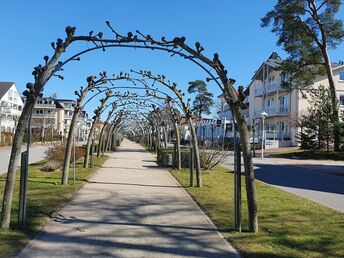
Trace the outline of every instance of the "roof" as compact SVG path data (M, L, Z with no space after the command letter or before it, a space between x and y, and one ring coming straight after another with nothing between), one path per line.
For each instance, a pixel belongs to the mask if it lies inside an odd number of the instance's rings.
M73 103L76 101L69 99L54 99L58 102L69 102Z
M257 69L252 78L252 80L253 80L258 77L262 75L262 70L264 65L266 65L276 70L277 69L280 67L283 61L281 57L279 56L277 52L273 51L272 53L265 62L264 61L258 69Z
M14 82L0 82L0 99L4 96L9 89L13 86Z
M188 122L185 116L183 116L182 118L181 116L179 123L180 125L187 124ZM193 121L200 121L203 119L201 118L200 117L196 115L192 115L191 118Z

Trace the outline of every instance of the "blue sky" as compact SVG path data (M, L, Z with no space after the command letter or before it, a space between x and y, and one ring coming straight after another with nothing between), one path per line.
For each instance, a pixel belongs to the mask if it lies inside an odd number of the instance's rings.
M97 32L102 31L106 35L111 36L105 24L106 19L110 21L115 28L123 34L138 29L157 38L165 37L185 36L191 46L197 41L201 42L204 47L206 56L212 57L214 52L218 52L231 77L237 80L236 86L242 85L247 86L254 72L267 57L275 50L285 57L283 51L276 46L276 37L267 29L260 28L260 19L268 11L273 8L275 1L267 0L236 1L232 0L176 0L172 1L152 0L143 1L135 0L121 1L109 0L87 1L75 0L45 1L41 0L31 1L0 1L0 33L1 37L0 50L1 63L0 76L0 81L14 81L22 92L25 88L26 83L33 80L31 73L34 66L43 62L43 56L52 54L50 43L60 37L64 37L64 28L68 25L76 26L78 35L87 35L90 30ZM74 90L85 84L85 77L106 70L111 74L132 69L141 70L150 70L157 74L164 74L170 79L177 82L181 88L186 89L188 82L197 79L205 79L205 74L193 65L177 57L170 58L166 53L160 53L156 51L140 50L111 49L103 54L101 51L88 54L82 58L81 62L67 65L63 74L66 80L52 79L47 85L43 95L49 96L55 93L61 98L74 98ZM344 60L344 48L343 43L338 49L331 51L332 61ZM85 42L69 50L64 57L76 50L89 47ZM216 97L220 92L216 85L209 84L209 89ZM344 19L344 11L340 10L338 18ZM94 102L89 106L88 110L93 109L98 103Z

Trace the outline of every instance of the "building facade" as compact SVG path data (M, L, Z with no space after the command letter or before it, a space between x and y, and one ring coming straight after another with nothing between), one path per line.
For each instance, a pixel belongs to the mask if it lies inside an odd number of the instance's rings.
M24 105L17 88L14 82L0 82L0 131L3 132L14 133L16 128L16 124L18 119L21 114L23 106Z
M263 123L262 114L263 112L267 114L264 120L265 130L266 148L273 148L293 146L298 146L298 134L301 130L298 126L298 122L301 116L307 113L310 105L307 98L307 93L301 91L297 89L290 90L281 86L283 83L288 81L288 77L280 68L283 61L275 51L269 57L256 71L253 76L250 84L245 92L246 97L245 101L248 105L248 109L244 111L245 118L251 129L254 121L258 139L260 143L263 136ZM339 103L339 109L344 111L344 64L333 63L333 71L337 96ZM325 87L329 87L327 76L318 76L314 81L310 88L316 89L321 85ZM232 118L230 110L227 108L222 97L224 108L219 117L225 117L230 120ZM251 142L253 141L251 132Z

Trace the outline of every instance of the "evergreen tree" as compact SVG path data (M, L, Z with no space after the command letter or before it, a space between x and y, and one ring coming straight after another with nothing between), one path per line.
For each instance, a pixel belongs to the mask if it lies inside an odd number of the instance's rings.
M340 131L336 92L330 57L328 50L334 48L344 40L344 33L343 22L335 17L341 5L341 0L324 0L320 1L314 0L278 0L272 11L268 12L262 20L262 27L267 27L272 23L272 30L278 37L278 45L283 47L286 52L289 53L289 58L283 63L282 67L285 72L291 75L287 83L290 87L306 88L311 85L316 75L324 74L328 77L332 108L332 118L335 151L339 149Z
M330 145L333 141L333 129L334 125L332 119L333 108L331 98L331 94L329 89L322 86L317 89L313 89L310 95L310 101L309 99L310 106L308 109L308 114L303 116L302 117L300 123L301 133L300 131L299 137L301 144L301 148L308 149L321 149L325 147L329 152Z
M202 114L207 114L207 115L211 114L211 110L210 110L214 103L213 98L213 94L209 92L208 92L206 83L204 81L200 80L197 80L189 82L188 93L197 93L193 102L193 105L191 111L196 114L200 117L202 117Z

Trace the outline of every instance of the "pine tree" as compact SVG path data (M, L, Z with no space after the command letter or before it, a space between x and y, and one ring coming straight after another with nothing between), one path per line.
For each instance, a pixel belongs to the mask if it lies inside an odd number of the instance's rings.
M339 113L338 113L336 92L330 57L328 50L333 49L344 40L344 32L343 21L335 18L341 5L341 0L324 0L320 1L314 0L278 0L272 11L268 12L262 21L261 27L267 27L272 23L272 32L278 36L278 45L283 47L285 51L289 54L289 58L282 64L282 69L291 75L288 83L290 87L305 88L311 85L315 77L320 74L326 74L328 79L332 108L332 118L335 151L339 149L340 141Z

